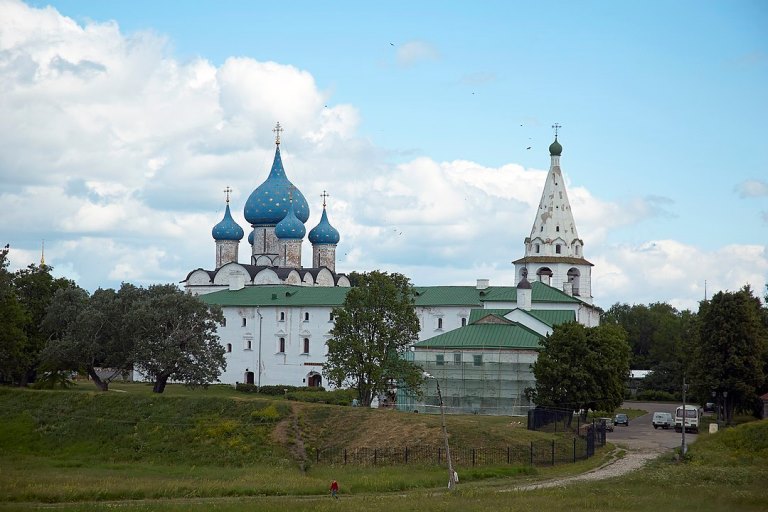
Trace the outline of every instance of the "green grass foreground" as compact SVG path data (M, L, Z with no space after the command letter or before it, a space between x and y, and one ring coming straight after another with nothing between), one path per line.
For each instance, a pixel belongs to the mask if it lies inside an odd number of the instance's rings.
M0 389L0 510L102 510L111 509L159 511L204 510L229 511L254 510L386 510L390 511L487 510L529 511L567 508L571 510L695 510L699 511L764 510L768 499L768 421L753 422L712 435L701 434L684 463L674 462L671 452L639 471L616 479L571 484L563 488L517 491L516 485L583 472L598 466L608 457L609 447L590 460L548 468L520 466L459 468L461 483L455 493L445 491L447 477L445 467L421 466L354 467L314 465L300 455L316 446L367 446L413 438L414 443L440 441L439 417L356 408L302 404L236 394L224 386L194 391L175 386L162 396L152 395L145 386L133 384L111 393ZM450 416L451 443L525 443L551 435L528 431L516 419L474 416ZM341 498L333 501L327 494L331 479L341 482Z

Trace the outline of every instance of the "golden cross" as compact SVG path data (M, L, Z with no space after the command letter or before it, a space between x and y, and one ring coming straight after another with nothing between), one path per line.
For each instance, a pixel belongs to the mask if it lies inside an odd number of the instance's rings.
M275 127L272 131L277 134L276 135L276 144L279 145L280 143L280 134L283 130L284 131L279 122L277 122Z
M559 123L555 123L552 127L554 129L555 133L555 138L557 138L558 134L558 129L562 127Z

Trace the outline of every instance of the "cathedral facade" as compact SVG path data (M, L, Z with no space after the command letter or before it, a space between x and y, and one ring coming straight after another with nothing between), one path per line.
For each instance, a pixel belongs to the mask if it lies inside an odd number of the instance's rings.
M260 385L328 386L322 371L333 321L332 308L342 306L350 283L346 275L337 272L335 257L341 234L329 222L323 193L323 212L319 224L309 231L308 240L312 247L312 266L303 267L300 255L310 209L303 195L287 178L280 153L278 123L274 162L267 179L251 193L244 207L245 218L250 224L248 262L239 262L239 246L246 232L232 220L228 199L223 219L211 230L216 253L214 270L195 269L182 281L186 291L223 308L225 323L217 330L226 352L227 367L220 380L226 383L244 382ZM473 369L494 364L498 375L504 374L505 385L470 385L449 382L458 372L441 374L458 412L490 404L484 396L496 388L494 405L514 403L516 408L496 407L497 414L520 413L531 405L522 398L522 390L532 383L529 365L535 360L539 340L560 323L574 320L591 327L599 324L599 310L592 305L591 284L591 264L583 258L583 241L578 238L559 164L562 148L557 140L550 146L551 165L530 237L525 239L525 257L514 261L518 283L498 283L479 278L474 285L416 287L415 307L420 324L419 339L407 356L436 375L445 370ZM429 407L429 398L423 404L404 400L404 407L414 409ZM514 361L514 376L504 364Z

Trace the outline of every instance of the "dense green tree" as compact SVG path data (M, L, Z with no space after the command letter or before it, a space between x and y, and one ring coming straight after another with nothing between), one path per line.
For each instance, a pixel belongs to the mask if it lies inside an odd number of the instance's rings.
M690 317L691 313L686 311L682 313L667 303L655 303L648 305L629 305L616 303L602 316L601 323L606 324L614 324L621 325L627 333L627 340L631 348L631 359L630 364L633 369L650 369L662 363L666 365L680 356L686 329L686 319Z
M369 405L374 397L388 390L389 383L397 382L412 390L418 389L422 381L421 368L406 360L403 356L409 345L418 340L419 322L414 307L414 291L409 279L401 274L375 271L353 275L355 285L348 291L343 305L333 310L335 323L328 341L328 353L323 372L335 386L351 386L357 390L358 398L363 405Z
M529 390L528 395L536 404L574 409L594 409L612 411L622 403L629 373L629 347L626 340L626 332L619 325L609 324L588 328L576 322L557 325L551 334L543 338L537 360L532 366L536 381L535 390Z
M184 293L172 285L154 285L149 288L146 295L127 316L127 326L133 334L135 368L154 380L153 392L162 393L169 380L182 382L192 387L204 386L216 381L226 367L225 350L216 334L217 328L224 320L220 306L208 306L198 298Z
M0 252L0 382L14 382L14 376L21 376L25 370L23 354L27 341L25 329L28 319L25 311L17 298L12 282L12 275L7 269L9 263L8 259L9 247L7 244Z
M750 287L746 286L737 292L717 292L710 301L703 301L699 308L700 325L699 342L694 356L692 386L698 397L708 397L712 391L718 392L727 391L728 395L724 405L727 418L732 417L733 411L741 409L752 410L757 400L757 392L763 388L766 377L764 372L766 353L768 346L768 333L764 320L764 312L759 298L754 296Z
M130 371L132 364L132 337L126 332L125 315L141 297L141 293L132 285L123 284L120 291L98 289L91 297L86 291L76 287L58 290L54 296L42 324L43 329L50 333L48 342L41 355L43 369L50 371L68 370L87 374L99 389L107 392L109 384L115 377ZM101 375L96 368L111 368L112 375Z
M41 323L54 294L59 289L75 286L73 281L63 278L53 278L51 272L53 268L44 264L38 265L31 264L27 268L18 270L14 275L12 280L14 289L19 302L25 310L27 321L24 329L26 338L16 365L19 369L12 377L14 382L21 386L25 386L34 380L40 360L40 353L46 344L47 336L41 329Z

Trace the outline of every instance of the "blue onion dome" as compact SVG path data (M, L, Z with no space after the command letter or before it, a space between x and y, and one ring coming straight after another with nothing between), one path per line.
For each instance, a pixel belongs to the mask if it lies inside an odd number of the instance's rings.
M562 151L562 147L560 143L558 141L556 136L554 141L549 147L550 155L553 156L561 156Z
M241 240L244 235L244 231L234 220L231 215L229 204L227 203L224 218L212 228L212 235L215 240Z
M327 216L325 207L324 206L321 219L318 225L309 232L308 240L313 244L338 244L340 237L339 233L329 222Z
M275 226L275 234L278 239L291 239L298 240L302 239L306 233L306 229L303 222L297 217L292 206L292 202L289 200L288 214Z
M290 203L289 195L292 193L295 217L303 223L309 219L309 208L306 200L302 194L287 178L282 163L279 144L276 149L272 167L268 178L251 193L244 207L244 218L253 225L262 225L273 226L285 218L288 212Z
M251 232L249 234L247 239L249 244L252 245L254 244L254 232L252 229Z

